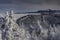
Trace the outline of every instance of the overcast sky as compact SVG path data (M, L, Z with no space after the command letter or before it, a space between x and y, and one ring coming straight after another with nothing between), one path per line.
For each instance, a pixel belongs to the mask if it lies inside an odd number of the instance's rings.
M0 0L0 11L3 11L1 10L5 11L9 10L22 11L34 11L44 9L60 9L60 5L59 2L60 4L59 0L58 1L57 3L57 0Z

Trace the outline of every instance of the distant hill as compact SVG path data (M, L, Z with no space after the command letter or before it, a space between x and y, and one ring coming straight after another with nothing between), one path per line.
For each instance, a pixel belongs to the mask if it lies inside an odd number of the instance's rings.
M60 12L60 10L53 10L50 9L46 10L39 10L35 12L26 12L29 13L38 13L49 12Z

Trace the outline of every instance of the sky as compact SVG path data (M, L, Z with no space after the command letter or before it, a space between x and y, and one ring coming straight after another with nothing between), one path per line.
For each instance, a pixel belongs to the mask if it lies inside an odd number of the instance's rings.
M56 9L60 10L60 1L58 0L0 0L0 11L3 12L11 10L23 12L26 11L34 11L41 10L52 9Z

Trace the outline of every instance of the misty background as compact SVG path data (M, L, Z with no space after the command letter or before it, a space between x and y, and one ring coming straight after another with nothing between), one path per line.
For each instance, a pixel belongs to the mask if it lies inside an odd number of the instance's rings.
M56 11L56 9L60 10L60 0L0 0L0 12L5 12L6 11L13 10L18 12L22 12L33 11L41 10L50 9L55 9Z

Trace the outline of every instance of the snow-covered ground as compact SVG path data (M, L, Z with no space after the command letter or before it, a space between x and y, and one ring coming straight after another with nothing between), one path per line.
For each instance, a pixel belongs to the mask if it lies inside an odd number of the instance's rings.
M0 40L60 40L60 23L59 25L60 21L60 17L54 14L55 15L41 15L40 13L36 14L38 13L33 14L35 13L27 14L29 13L23 14L24 13L20 14L16 14L10 15L12 14L8 14L4 13L6 14L0 14ZM60 14L59 13L59 15L60 15Z

